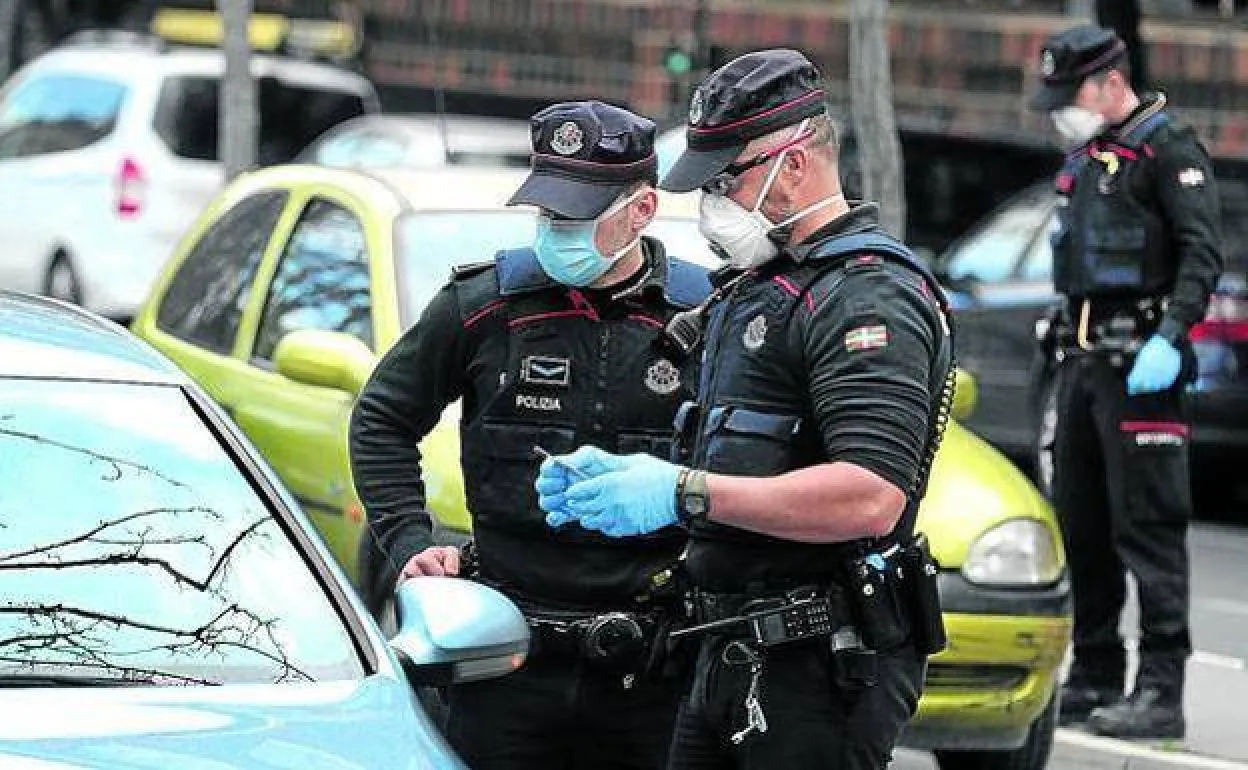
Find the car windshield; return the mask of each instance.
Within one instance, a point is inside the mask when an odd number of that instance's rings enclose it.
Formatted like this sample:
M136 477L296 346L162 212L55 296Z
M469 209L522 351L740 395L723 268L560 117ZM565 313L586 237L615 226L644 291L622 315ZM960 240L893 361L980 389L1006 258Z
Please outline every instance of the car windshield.
M6 95L0 107L0 157L20 157L66 151L88 146L108 135L114 130L127 90L123 84L95 76L64 73L53 73L34 77Z
M499 249L522 247L532 244L535 236L535 216L530 209L499 209L467 211L420 211L404 215L398 222L396 234L403 319L406 326L416 321L426 305L450 277L451 269L456 266L492 260ZM713 257L693 218L657 218L645 232L663 241L669 254L707 266L716 266L719 262Z
M357 678L364 674L350 635L306 562L271 511L180 389L171 386L0 379L0 644L0 678L35 677L164 684L286 683Z
M1010 277L1023 252L1036 236L1038 230L1049 215L1052 204L1035 200L1008 207L989 220L987 224L956 245L943 261L944 270L950 279L990 283L1002 281Z

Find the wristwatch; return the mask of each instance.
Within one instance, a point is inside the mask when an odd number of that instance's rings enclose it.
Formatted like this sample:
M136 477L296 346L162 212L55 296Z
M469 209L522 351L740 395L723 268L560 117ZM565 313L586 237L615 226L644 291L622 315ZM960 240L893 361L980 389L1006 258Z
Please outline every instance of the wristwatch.
M676 492L676 509L678 520L683 524L688 525L698 521L705 520L709 512L709 493L706 481L706 472L683 467L677 477Z

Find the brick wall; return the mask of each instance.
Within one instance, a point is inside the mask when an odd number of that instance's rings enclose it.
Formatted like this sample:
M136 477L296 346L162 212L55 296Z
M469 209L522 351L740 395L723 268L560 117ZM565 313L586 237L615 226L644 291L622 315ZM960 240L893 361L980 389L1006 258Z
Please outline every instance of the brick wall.
M360 0L368 17L369 73L383 85L433 88L549 100L594 97L628 105L665 123L681 119L689 82L675 82L663 67L663 55L670 45L690 42L695 21L694 3L657 0ZM1035 82L1038 53L1045 36L1071 22L1059 15L894 7L889 32L898 118L904 125L966 136L1051 141L1052 131L1046 120L1025 110L1026 94ZM1224 21L1197 25L1151 21L1145 25L1152 81L1168 93L1181 116L1196 126L1218 155L1248 157L1248 33ZM728 56L753 48L780 46L799 47L816 61L828 82L831 100L843 111L848 107L848 19L843 4L738 3L715 0L707 18L708 40Z

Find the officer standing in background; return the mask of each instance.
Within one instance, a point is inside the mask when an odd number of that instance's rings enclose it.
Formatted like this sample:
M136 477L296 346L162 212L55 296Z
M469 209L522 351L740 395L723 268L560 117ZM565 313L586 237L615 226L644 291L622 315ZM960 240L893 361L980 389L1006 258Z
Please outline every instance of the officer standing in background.
M846 203L838 180L838 140L816 69L799 51L769 50L746 54L711 74L695 92L689 114L688 147L661 184L676 193L703 189L700 226L729 265L714 278L698 397L677 419L687 465L586 447L542 466L538 487L549 524L560 531L571 522L618 537L644 535L681 521L690 531L686 568L694 584L692 636L702 641L693 686L678 719L669 768L884 768L921 695L926 655L944 643L933 566L911 531L951 396L952 346L939 287L920 260L878 227L878 206Z
M704 269L666 256L661 242L641 234L656 214L654 123L624 110L593 101L552 105L532 118L533 171L510 201L540 208L534 247L500 252L494 262L461 269L380 363L361 395L350 422L350 448L354 481L367 510L371 534L391 564L402 565L400 579L459 574L460 549L433 546L417 447L449 403L462 398L461 440L464 480L481 580L504 591L524 612L534 633L527 665L509 677L449 689L448 740L475 770L495 768L654 768L663 765L681 689L678 678L661 675L655 639L679 599L663 597L663 582L685 544L685 532L668 526L643 539L620 542L574 526L554 531L546 526L533 489L540 461L534 447L562 453L587 442L622 452L669 453L675 409L691 395L695 376L662 333L672 314L698 304L710 289Z
M1047 111L1071 149L1057 179L1059 228L1053 234L1055 287L1065 300L1052 341L1057 354L1057 423L1053 493L1069 555L1075 605L1073 665L1061 699L1061 723L1086 722L1095 733L1121 737L1180 739L1185 733L1182 699L1186 658L1190 655L1187 527L1192 511L1188 465L1189 426L1181 413L1181 393L1194 373L1194 358L1186 334L1202 318L1222 268L1219 203L1209 157L1191 130L1173 122L1162 94L1137 95L1130 85L1125 46L1113 32L1094 26L1079 26L1056 35L1045 43L1041 55L1042 87L1032 102L1033 109ZM1128 570L1136 578L1140 604L1140 665L1132 693L1123 697L1126 657L1119 627Z

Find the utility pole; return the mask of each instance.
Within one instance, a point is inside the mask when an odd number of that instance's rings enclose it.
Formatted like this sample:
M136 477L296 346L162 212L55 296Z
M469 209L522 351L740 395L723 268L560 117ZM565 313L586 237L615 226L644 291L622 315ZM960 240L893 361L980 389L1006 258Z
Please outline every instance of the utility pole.
M851 85L851 111L863 181L863 194L866 199L879 201L882 224L885 230L896 237L904 239L906 218L902 151L894 113L891 72L887 35L888 0L852 0L850 25L849 70Z
M1147 52L1140 34L1141 10L1139 0L1096 0L1096 20L1099 25L1113 30L1123 40L1127 47L1133 88L1138 92L1148 89L1149 83L1147 64Z
M255 166L257 152L257 99L256 86L250 70L251 53L248 30L253 4L252 0L216 0L223 27L222 47L225 63L225 70L219 97L219 154L224 167L226 182Z

